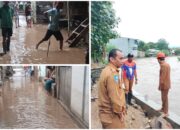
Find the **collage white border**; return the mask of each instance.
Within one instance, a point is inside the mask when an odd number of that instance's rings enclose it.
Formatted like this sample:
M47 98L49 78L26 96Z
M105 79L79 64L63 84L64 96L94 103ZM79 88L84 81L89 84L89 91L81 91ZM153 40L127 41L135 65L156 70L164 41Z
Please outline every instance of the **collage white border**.
M64 1L85 1L89 2L89 64L31 64L33 63L29 64L0 64L0 66L28 66L26 65L33 66L85 66L89 68L89 129L91 129L91 0L61 0ZM32 1L53 1L51 0L29 0ZM12 1L21 1L19 0L9 0ZM26 0L20 0L23 1L28 1ZM54 0L57 1L62 1L60 0ZM5 128L4 130L6 130ZM23 130L22 128L21 130Z

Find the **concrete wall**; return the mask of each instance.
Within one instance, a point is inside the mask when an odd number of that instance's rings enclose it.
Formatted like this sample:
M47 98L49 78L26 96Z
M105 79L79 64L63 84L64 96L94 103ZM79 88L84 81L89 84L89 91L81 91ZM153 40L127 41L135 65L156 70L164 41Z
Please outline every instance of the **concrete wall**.
M143 58L141 57L145 57L145 52L141 51L138 51L138 57Z
M42 80L46 75L46 66L40 65L42 66L38 66L38 75L39 81L43 81Z
M143 109L144 110L146 111L149 116L159 116L161 115L160 112L156 111L160 108L161 108L161 106L151 100L149 100L145 97L144 97L139 93L135 91L133 91L133 94L137 104L141 106ZM165 118L172 126L172 127L176 129L180 129L180 117L179 117L174 113L170 111L169 114L169 116Z
M78 117L82 119L82 121L88 124L89 120L89 112L88 114L89 108L89 72L87 68L88 67L77 66L73 66L72 69L72 79L71 86L72 84L71 99L71 109Z
M81 127L88 128L89 123L89 72L87 68L88 67L80 66L76 66L70 67L72 66L66 67L68 66L64 67L63 66L59 67L56 67L56 75L57 97L59 101L67 111L78 123Z
M33 23L35 23L37 22L36 13L36 1L31 1L31 6L33 13L32 11Z
M137 56L137 46L138 48L137 44L138 40L134 39L121 37L121 38L114 39L110 39L109 44L116 46L118 48L123 51L123 52L126 57L128 53L132 53L136 58Z

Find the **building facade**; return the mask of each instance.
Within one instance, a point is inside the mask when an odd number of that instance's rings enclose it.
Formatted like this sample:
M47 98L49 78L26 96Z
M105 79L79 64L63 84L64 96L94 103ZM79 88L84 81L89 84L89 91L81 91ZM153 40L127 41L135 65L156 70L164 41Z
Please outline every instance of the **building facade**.
M109 43L110 44L121 50L122 50L122 51L126 57L128 54L129 53L130 53L134 55L136 58L138 55L138 44L139 40L130 38L120 37L122 38L112 39L110 40Z

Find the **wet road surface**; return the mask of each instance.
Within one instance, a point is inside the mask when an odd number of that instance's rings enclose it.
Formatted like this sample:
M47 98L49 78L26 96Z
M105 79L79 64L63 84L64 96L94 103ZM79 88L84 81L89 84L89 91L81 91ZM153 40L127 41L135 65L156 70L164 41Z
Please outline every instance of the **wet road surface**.
M47 94L42 86L42 84L27 76L25 78L24 73L24 71L20 70L16 70L16 72L13 77L5 82L3 86L3 87L0 88L2 92L1 91L0 102L0 128L79 128L76 124L71 118L64 110L61 106L57 101L57 99L56 99L51 96L47 95Z
M51 42L49 54L48 58L47 56L47 51L48 41L46 41L39 46L38 50L35 49L36 44L43 38L47 30L48 25L36 24L33 25L32 28L27 28L25 17L21 15L20 18L20 26L22 27L16 28L14 23L13 34L11 38L11 44L10 51L9 53L5 55L0 57L0 64L27 64L31 63L36 64L80 64L85 63L85 48L70 48L68 47L68 43L64 42L64 45L63 51L58 50L59 46L59 42L57 41L56 40L54 36L51 37ZM64 38L64 41L67 39L67 31L63 30L61 30L61 32ZM0 46L2 52L2 36L0 36Z

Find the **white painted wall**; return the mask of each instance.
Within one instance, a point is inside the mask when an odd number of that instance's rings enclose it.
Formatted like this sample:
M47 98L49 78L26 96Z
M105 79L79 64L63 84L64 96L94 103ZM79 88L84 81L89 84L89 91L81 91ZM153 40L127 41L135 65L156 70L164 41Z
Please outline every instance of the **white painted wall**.
M72 83L71 92L71 107L72 111L73 111L79 115L82 116L82 106L83 98L82 100L83 96L83 88L84 84L83 86L84 80L84 67L82 66L72 66L72 80L71 85Z
M72 75L71 97L71 109L72 111L80 116L80 118L82 118L84 114L84 119L88 124L89 120L89 69L87 67L81 66L72 66ZM83 101L83 93L84 93L85 97L84 98L84 102ZM84 107L84 113L82 113L83 109L83 107ZM83 88L85 91L83 92ZM84 106L83 106L83 102L84 104Z
M46 67L44 66L39 66L38 76L41 77L45 77L46 75Z

